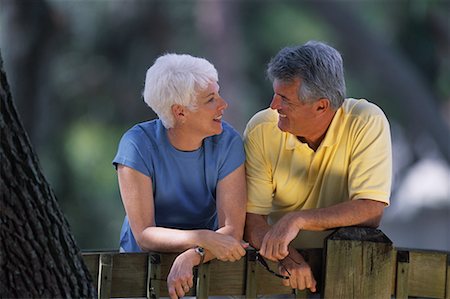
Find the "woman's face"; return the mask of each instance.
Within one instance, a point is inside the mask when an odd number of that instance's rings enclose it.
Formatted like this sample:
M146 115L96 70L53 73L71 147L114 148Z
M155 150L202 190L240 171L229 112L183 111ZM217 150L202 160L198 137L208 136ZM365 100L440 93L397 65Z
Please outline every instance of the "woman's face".
M219 86L217 82L213 82L208 85L206 89L199 91L197 98L197 109L189 112L189 116L186 123L195 135L204 138L222 133L222 121L223 111L227 108L228 104L219 94Z

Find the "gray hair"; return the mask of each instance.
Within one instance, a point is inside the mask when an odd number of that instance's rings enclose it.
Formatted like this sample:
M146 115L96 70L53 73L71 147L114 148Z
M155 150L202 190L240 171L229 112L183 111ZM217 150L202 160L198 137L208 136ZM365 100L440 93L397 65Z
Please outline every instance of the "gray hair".
M331 106L336 109L341 106L345 98L345 84L343 64L341 55L338 51L325 43L314 41L310 41L303 45L292 47L287 47L278 52L268 65L267 73L271 80L278 80L288 82L300 77L301 81L301 87L299 91L299 99L304 102L314 102L321 98L327 98L331 101Z
M197 109L197 95L199 91L207 88L208 84L219 81L217 71L213 65L205 59L195 57L185 54L166 54L156 59L155 63L147 70L143 94L144 100L147 104L158 116L162 122L165 128L172 128L175 123L171 108L175 104L183 105L191 110Z

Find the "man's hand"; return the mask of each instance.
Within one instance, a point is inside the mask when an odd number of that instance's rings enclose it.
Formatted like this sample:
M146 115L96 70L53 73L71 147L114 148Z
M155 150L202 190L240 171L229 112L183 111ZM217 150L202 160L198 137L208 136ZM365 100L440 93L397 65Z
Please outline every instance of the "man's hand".
M178 256L174 261L167 278L167 282L169 295L171 299L177 299L183 297L193 286L193 273L192 269L196 263L194 262L195 258L201 259L194 251L194 253L190 252L193 250L188 250ZM199 260L196 262L199 263Z
M262 242L260 250L260 254L266 258L273 261L277 261L282 260L288 256L289 252L288 247L291 241L297 236L300 231L300 226L298 226L296 216L292 211L283 216L277 223L273 225L265 235Z
M208 250L212 254L219 260L224 261L228 261L233 262L238 260L246 254L245 248L248 248L248 243L245 243L238 241L232 236L211 231L212 232L208 232L204 239L206 239L200 245L204 248Z
M291 252L285 259L279 262L279 270L280 274L284 275L289 276L286 269L290 272L290 278L282 280L283 285L296 289L304 290L306 288L310 289L311 293L316 291L316 281L314 277L310 267L299 253L295 250L295 255L292 249Z

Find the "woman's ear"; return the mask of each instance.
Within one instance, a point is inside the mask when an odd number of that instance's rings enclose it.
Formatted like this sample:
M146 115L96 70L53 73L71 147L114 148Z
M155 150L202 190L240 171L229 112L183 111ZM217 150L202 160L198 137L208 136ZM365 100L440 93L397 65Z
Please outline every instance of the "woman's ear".
M176 122L185 123L186 109L184 106L177 104L175 104L171 106L172 113L176 121Z

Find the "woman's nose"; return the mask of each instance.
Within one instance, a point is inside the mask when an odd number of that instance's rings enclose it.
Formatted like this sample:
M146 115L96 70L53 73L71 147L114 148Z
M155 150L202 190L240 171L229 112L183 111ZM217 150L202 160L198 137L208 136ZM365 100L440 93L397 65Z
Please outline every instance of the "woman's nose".
M219 110L223 110L227 109L228 105L227 100L226 102L223 98L219 98L221 99L221 102L219 106Z

